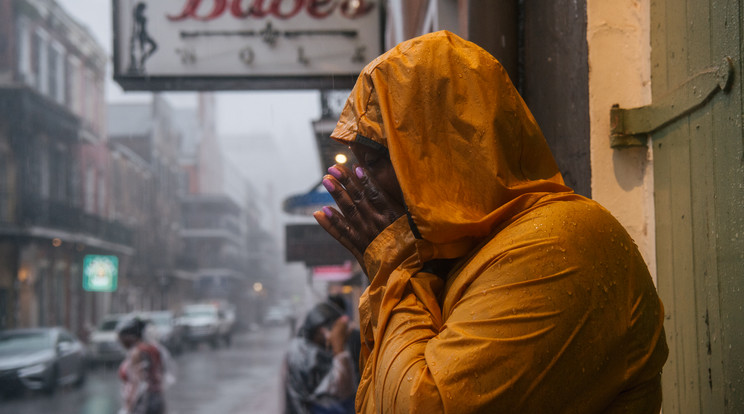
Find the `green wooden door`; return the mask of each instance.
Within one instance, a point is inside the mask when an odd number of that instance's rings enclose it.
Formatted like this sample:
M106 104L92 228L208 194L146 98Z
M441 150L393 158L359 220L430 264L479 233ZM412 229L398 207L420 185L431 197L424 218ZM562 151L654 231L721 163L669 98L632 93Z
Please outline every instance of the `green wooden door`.
M652 84L653 101L661 100L686 81L707 68L718 65L726 55L733 60L733 82L729 91L716 93L707 103L652 134L654 166L658 275L658 288L665 305L665 326L670 355L663 374L664 413L744 413L744 135L742 131L742 21L743 15L741 0L651 0Z

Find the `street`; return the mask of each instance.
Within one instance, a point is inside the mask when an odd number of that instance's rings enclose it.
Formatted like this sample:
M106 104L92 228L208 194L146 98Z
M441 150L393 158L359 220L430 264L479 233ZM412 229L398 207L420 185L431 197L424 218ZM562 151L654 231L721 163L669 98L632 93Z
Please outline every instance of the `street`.
M186 352L174 359L177 365L176 382L166 392L168 414L181 414L280 413L280 369L289 334L288 326L265 327L248 333L236 335L230 348L222 347L214 351L205 345L196 350ZM119 408L119 381L116 368L101 368L89 371L85 385L79 389L68 387L61 388L52 396L35 393L0 401L0 412L18 414L116 414Z

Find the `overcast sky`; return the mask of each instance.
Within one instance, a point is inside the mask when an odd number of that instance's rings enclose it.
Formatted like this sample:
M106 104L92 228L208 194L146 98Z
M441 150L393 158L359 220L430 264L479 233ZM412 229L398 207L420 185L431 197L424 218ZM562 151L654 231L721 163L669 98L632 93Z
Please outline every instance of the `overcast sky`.
M218 118L218 132L223 135L271 135L276 141L281 160L276 172L265 171L262 180L276 178L287 182L283 185L276 183L276 197L307 190L313 183L319 181L320 174L313 134L310 122L320 116L319 94L315 91L285 91L281 92L223 92L217 94ZM72 16L89 29L108 53L110 60L112 55L112 13L110 0L57 0ZM112 79L112 69L109 63L106 87L107 100L112 102L149 100L149 93L125 93ZM167 93L168 100L175 106L196 106L195 94L190 92ZM248 167L251 157L246 155L242 170L249 173L249 179L255 182L259 173ZM239 160L239 155L231 154L231 158ZM261 188L260 183L254 187Z

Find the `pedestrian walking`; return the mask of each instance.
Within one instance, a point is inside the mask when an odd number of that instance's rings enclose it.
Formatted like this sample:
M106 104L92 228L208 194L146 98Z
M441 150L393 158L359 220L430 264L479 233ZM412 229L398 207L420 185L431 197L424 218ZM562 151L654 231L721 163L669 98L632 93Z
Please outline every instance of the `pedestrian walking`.
M165 362L167 357L159 347L143 338L143 334L147 323L136 317L126 320L118 329L119 340L127 351L126 356L119 368L119 376L122 382L122 407L119 414L164 414L166 411L163 391L166 378Z

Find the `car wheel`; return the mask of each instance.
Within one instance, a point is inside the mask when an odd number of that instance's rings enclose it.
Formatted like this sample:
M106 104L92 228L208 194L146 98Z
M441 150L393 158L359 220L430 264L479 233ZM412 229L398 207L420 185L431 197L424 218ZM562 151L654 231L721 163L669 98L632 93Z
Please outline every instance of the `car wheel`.
M87 376L87 372L86 365L85 363L81 363L79 368L78 377L74 383L73 386L76 388L81 388L85 383Z
M50 374L48 378L46 383L43 388L44 393L48 395L53 395L56 391L58 379L58 366L53 366Z

